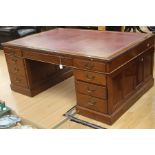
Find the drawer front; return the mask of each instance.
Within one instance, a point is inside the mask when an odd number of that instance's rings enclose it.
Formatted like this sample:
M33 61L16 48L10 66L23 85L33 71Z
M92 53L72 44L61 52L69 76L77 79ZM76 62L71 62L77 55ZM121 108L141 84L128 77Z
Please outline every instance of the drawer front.
M60 57L54 55L39 53L40 52L35 52L27 50L23 50L25 51L21 51L23 52L23 56L26 58L33 59L31 60L36 60L48 63L60 64Z
M77 78L79 80L88 82L101 85L106 85L106 76L103 74L102 74L91 72L80 70L74 70L74 75L76 80Z
M90 60L78 59L74 59L73 62L74 67L81 69L84 69L94 71L105 72L106 71L105 67L106 68L104 63L100 62L98 62Z
M23 60L14 56L13 56L6 54L5 57L6 55L6 60L8 64L13 65L19 65L19 66L23 65Z
M73 66L73 62L72 58L65 57L61 57L61 64L67 66Z
M89 95L103 99L107 99L107 91L106 87L104 87L88 83L79 81L76 81L76 87L77 91L84 94Z
M135 55L136 57L136 55L141 53L150 48L152 47L150 46L154 46L154 38L150 38L146 40L135 48L134 56Z
M151 47L152 46L154 46L154 37L149 38L148 40L144 41L143 45L142 45L144 50Z
M104 100L103 100L93 97L86 95L82 95L84 94L77 93L77 104L82 107L83 107L96 111L104 113L107 113L107 102Z
M23 87L28 87L27 81L26 78L16 75L10 74L10 77L12 84Z
M118 57L112 61L110 62L112 63L107 64L107 72L109 72L114 71L114 70L119 68L122 64L124 64L132 59L138 55L142 53L148 49L152 47L150 46L154 46L154 37L153 39L152 37L144 41L138 45L130 49L127 49L127 52L126 52Z
M8 66L9 72L10 72L19 76L25 76L25 72L23 67L22 69L20 65L20 68L19 66L11 65L13 66L9 65Z
M12 48L4 47L4 53L16 56L22 56L21 50L19 49Z

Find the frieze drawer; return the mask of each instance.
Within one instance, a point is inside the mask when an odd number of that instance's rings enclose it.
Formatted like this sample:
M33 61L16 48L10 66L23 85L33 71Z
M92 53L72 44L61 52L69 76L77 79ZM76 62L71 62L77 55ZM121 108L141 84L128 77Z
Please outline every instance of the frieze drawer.
M16 56L22 56L21 50L16 48L12 48L4 47L4 53Z
M105 70L106 66L105 68L105 63L101 62L97 62L92 60L78 59L74 59L73 64L75 65L73 66L80 69L91 70L92 71L105 72L106 68Z

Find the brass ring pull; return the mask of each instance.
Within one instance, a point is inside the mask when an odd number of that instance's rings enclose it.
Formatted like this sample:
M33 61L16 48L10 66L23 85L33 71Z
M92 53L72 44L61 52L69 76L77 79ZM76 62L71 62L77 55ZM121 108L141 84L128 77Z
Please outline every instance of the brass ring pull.
M96 101L88 101L88 105L92 106L96 104Z
M12 57L12 60L15 64L17 61L17 59L13 59Z
M87 74L86 76L88 80L92 80L91 81L95 79L95 76Z
M151 44L147 43L147 47L151 46L149 45Z
M96 90L92 89L89 89L91 88L87 87L87 91L88 93L92 93Z
M140 58L142 59L139 61L143 62L144 60L144 58Z
M14 56L15 56L15 52L11 50L9 53Z
M19 69L18 68L14 68L15 72L19 72Z
M16 82L19 83L22 81L20 79L16 79Z
M94 66L94 64L89 62L90 63L85 64L85 68L88 69L92 69Z

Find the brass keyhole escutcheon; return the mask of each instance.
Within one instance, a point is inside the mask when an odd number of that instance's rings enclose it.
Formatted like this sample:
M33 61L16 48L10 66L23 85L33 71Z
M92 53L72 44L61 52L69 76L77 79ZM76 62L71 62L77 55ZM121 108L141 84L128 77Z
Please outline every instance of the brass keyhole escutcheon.
M92 93L96 90L89 88L91 87L87 87L87 91L88 93Z
M88 100L88 105L92 106L96 104L96 101L92 99L89 101Z
M88 69L92 69L94 67L94 63L90 62L86 64L85 63L85 68Z
M86 75L87 79L91 81L95 79L95 76L88 74Z

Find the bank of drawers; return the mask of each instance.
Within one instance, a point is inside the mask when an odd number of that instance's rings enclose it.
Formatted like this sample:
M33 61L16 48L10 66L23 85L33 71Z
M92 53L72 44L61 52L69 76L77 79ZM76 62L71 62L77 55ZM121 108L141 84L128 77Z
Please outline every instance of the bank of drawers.
M77 105L88 109L106 114L108 112L107 107L107 95L106 80L106 76L103 72L105 71L105 64L100 62L96 62L87 60L83 60L77 59L79 60L74 61L74 66L75 66L80 69L76 69L74 70L75 82L77 98Z
M23 59L16 56L11 53L8 52L6 55L6 60L8 64L8 68L10 76L11 82L12 84L23 87L27 87L28 86L26 78L24 66L24 63Z

